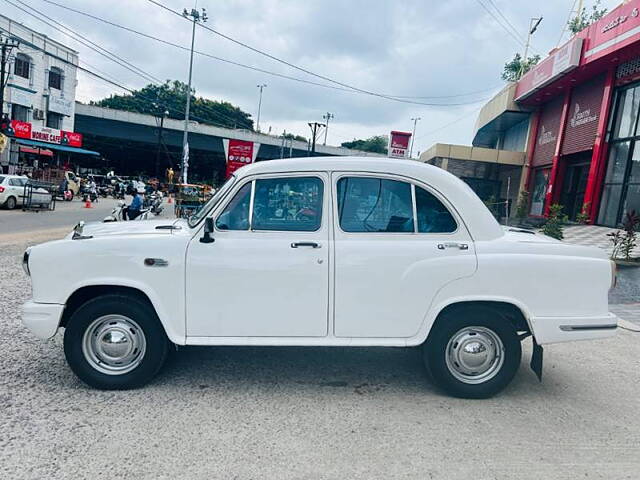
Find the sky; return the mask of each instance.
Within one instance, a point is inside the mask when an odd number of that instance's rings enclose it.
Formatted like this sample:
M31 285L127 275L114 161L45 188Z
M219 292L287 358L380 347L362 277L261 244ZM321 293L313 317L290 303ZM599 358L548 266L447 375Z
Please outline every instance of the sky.
M544 17L532 38L530 52L544 57L554 47L568 39L568 34L561 35L576 0L304 0L197 0L197 7L207 9L207 26L234 39L304 69L343 84L382 96L358 93L283 64L201 28L196 28L196 50L235 62L337 88L312 85L251 70L200 55L194 57L193 84L197 94L215 100L226 100L256 117L259 94L257 85L264 84L260 124L262 131L280 135L283 131L310 137L308 122L323 122L324 114L331 112L327 144L334 145L357 138L388 134L392 130L412 131L413 118L417 118L414 155L436 143L471 144L477 114L482 105L505 85L500 76L505 62L524 49L524 40L531 17ZM148 84L149 80L126 69L35 18L39 11L160 80L173 79L188 81L189 52L117 28L56 6L45 0L9 0L29 12L21 11L6 0L0 0L0 12L79 51L81 66L100 73L133 90ZM124 26L188 47L191 39L190 22L146 0L54 0L58 3ZM80 71L78 77L77 100L85 102L124 92L116 87ZM195 7L194 0L155 0L174 10ZM612 10L621 0L602 0L602 6ZM403 102L391 100L383 96L403 97ZM584 0L588 8L594 0Z

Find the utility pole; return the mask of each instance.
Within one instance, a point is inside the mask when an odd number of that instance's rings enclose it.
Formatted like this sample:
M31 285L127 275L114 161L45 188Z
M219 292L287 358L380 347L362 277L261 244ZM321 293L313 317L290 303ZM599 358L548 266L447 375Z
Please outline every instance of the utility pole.
M208 18L205 9L202 7L202 13L193 8L189 13L186 8L183 11L183 16L188 19L190 17L193 24L192 27L192 33L189 70L187 95L185 113L185 121L183 139L183 160L182 165L183 183L187 183L188 176L189 156L188 134L191 97L191 91L193 64L193 60L195 36L196 23L201 22L206 22Z
M1 51L0 62L0 118L3 117L4 109L4 96L5 88L8 78L7 66L9 62L9 57L13 48L17 48L19 45L19 41L13 38L5 38L0 36Z
M256 127L257 132L260 132L260 125L261 105L262 101L263 89L268 86L265 84L260 84L255 86L260 89L259 96L259 100L257 116Z
M542 15L541 17L534 17L530 19L530 24L528 32L527 39L525 46L524 53L522 60L520 72L518 78L521 78L525 71L525 67L527 63L528 49L529 51L531 37L536 30L543 19Z
M324 124L316 122L309 122L308 124L311 129L312 133L311 146L310 156L315 156L316 147L317 133L318 127L326 127L326 124Z
M417 122L421 120L421 117L416 117L411 119L413 122L413 131L411 139L410 153L409 158L412 158L412 153L414 144L416 129Z
M323 115L323 119L326 120L326 124L324 136L324 140L323 145L326 145L327 140L328 128L330 120L334 118L334 115L328 112L327 111L326 115Z

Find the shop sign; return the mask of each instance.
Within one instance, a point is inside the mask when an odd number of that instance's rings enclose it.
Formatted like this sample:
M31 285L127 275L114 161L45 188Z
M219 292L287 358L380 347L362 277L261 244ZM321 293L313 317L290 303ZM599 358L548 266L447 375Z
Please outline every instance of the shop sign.
M407 158L409 149L409 145L412 134L407 132L391 131L390 136L388 148L388 157L393 158Z
M223 144L225 152L226 162L226 176L227 178L234 172L240 168L255 162L260 145L259 143L234 139L223 139Z
M11 91L10 103L17 104L28 108L32 108L33 102L33 94L34 93L13 87L12 86Z
M542 125L541 128L541 132L539 136L538 143L539 147L540 146L546 145L552 143L556 144L555 143L557 139L557 135L554 135L553 132L549 131L546 130L544 125Z
M11 125L15 137L55 144L59 144L74 147L81 147L83 138L81 133L64 131L51 128L32 125L31 123L12 120Z
M593 122L597 120L597 115L591 113L591 108L583 111L580 110L580 104L576 103L574 107L574 112L572 116L569 121L570 126L573 128Z
M640 26L640 0L631 0L617 7L607 15L597 22L592 25L585 31L583 35L588 40L588 49L584 54L584 58L583 63L585 64L600 58L609 54L639 40Z
M51 95L49 96L48 109L49 111L61 114L67 116L72 116L73 112L73 102L58 96Z
M539 64L535 66L520 79L516 85L515 100L518 101L527 97L557 79L564 74L576 68L579 64L583 41L581 38L574 38L558 49Z

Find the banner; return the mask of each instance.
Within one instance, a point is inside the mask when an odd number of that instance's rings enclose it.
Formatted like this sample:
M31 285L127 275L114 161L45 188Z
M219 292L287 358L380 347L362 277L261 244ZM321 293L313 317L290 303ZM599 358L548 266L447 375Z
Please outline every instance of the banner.
M31 123L12 120L11 125L15 137L44 142L64 145L72 147L82 147L82 143L83 139L82 134L74 132L70 132L51 128L31 125Z
M408 132L391 131L389 140L388 153L388 157L393 158L407 158L408 154L410 141L412 134Z
M233 139L223 139L223 143L226 161L226 179L237 170L246 165L253 163L257 157L260 144L248 141Z

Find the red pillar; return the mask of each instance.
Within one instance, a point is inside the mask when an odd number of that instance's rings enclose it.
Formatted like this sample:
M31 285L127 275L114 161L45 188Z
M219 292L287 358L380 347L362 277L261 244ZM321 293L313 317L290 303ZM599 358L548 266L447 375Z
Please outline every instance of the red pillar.
M598 212L606 169L608 148L608 144L606 141L606 132L615 84L615 68L611 67L606 77L598 122L598 127L594 145L588 178L584 198L584 203L589 203L590 206L588 211L591 225L595 222Z
M558 130L555 148L553 157L552 164L544 207L544 215L548 215L551 204L558 200L561 186L561 177L559 165L560 153L567 121L571 95L571 91L569 88L565 94L561 113L559 130ZM559 192L556 194L556 189Z
M541 110L539 108L533 113L533 117L531 121L531 126L527 143L526 163L523 167L523 173L526 177L523 183L525 189L531 194L531 186L530 184L531 180L532 162L534 153L537 146L536 140L537 140L541 114Z

